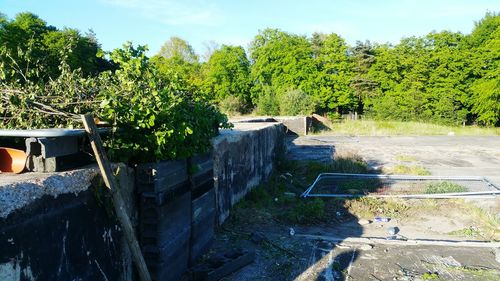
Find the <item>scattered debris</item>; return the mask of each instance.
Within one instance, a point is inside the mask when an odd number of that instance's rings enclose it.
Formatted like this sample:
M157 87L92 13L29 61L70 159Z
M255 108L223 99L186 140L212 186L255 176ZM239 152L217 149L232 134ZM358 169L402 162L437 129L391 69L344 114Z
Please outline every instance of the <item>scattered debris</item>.
M389 222L391 219L392 218L384 217L375 217L374 220L376 222Z
M370 244L364 244L362 245L358 246L360 247L356 247L361 250L365 250L365 251L373 249L374 246Z
M363 225L367 225L371 223L371 221L366 219L359 219L358 222L358 224Z
M214 281L219 280L228 275L253 262L255 258L255 252L239 248L225 253L221 255L215 256L210 258L204 263L194 267L191 272L191 280L196 281Z
M399 232L399 228L397 227L389 227L388 226L387 231L389 234L389 235L393 236L397 234Z

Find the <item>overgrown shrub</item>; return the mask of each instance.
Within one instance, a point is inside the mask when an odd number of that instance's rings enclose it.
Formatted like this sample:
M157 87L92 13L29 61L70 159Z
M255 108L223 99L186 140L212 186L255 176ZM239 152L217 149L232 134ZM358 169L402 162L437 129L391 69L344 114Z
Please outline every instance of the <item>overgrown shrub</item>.
M258 95L256 106L257 106L256 110L258 115L268 115L275 116L280 114L280 110L278 102L276 98L276 94L273 90L269 88L265 88L263 92Z
M315 103L313 99L307 94L300 90L290 89L278 96L278 101L279 111L281 115L287 115L291 116L300 115L309 115L313 113L315 108Z
M262 115L269 115L273 116L280 115L287 115L291 116L300 115L309 115L313 113L315 108L315 102L313 98L300 90L290 89L282 93L278 93L271 87L267 87L258 97L256 105L257 105L257 114Z
M0 127L17 128L83 127L79 122L79 114L91 113L108 122L116 129L105 144L110 150L110 154L113 160L138 162L147 162L168 159L184 158L194 154L206 151L210 146L210 139L217 134L218 126L229 127L226 116L222 114L214 107L184 89L176 78L167 79L160 77L145 55L146 48L140 46L135 49L129 42L121 49L117 49L110 54L111 59L118 68L114 71L103 72L99 76L84 78L78 70L70 71L66 64L61 64L61 75L45 84L36 84L28 80L24 85L2 84L1 108L0 112L2 116Z
M426 194L452 193L465 192L466 192L467 188L461 185L451 182L446 181L442 181L442 182L431 183L426 186L424 192Z
M231 116L243 114L247 112L248 110L246 103L246 102L242 97L236 96L228 96L223 99L223 100L219 102L219 109L223 112Z

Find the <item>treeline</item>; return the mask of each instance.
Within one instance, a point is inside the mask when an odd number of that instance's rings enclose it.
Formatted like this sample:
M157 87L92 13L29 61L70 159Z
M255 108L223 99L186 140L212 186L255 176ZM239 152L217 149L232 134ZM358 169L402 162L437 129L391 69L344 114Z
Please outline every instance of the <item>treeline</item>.
M182 82L183 87L198 97L211 101L230 114L255 112L267 115L286 115L307 114L315 112L337 118L343 113L356 112L375 119L410 120L450 124L477 124L487 126L500 126L500 14L487 13L484 18L477 22L473 31L467 35L447 31L432 32L425 36L404 38L396 45L359 42L350 47L342 37L336 34L314 34L309 37L294 34L275 29L265 29L255 36L247 51L241 46L214 46L202 61L187 41L175 37L170 38L150 61L157 75ZM82 35L71 29L58 30L49 26L32 14L19 14L14 20L1 19L0 36L3 48L21 51L17 57L7 58L2 54L2 77L5 81L22 80L19 74L7 74L13 68L25 69L36 60L48 70L46 78L59 74L60 49L67 49L66 58L71 68L81 68L85 76L115 69L117 64L110 58L103 55L93 33Z

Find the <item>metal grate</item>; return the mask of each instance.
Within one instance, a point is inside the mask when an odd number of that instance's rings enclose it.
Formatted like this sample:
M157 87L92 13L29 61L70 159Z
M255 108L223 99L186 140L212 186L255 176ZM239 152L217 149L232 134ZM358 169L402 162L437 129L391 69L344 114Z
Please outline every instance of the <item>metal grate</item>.
M495 198L500 192L500 188L486 178L482 177L450 177L428 176L390 175L364 174L326 173L320 173L314 182L301 196L306 197L382 197L419 198L450 198L463 197L486 198Z

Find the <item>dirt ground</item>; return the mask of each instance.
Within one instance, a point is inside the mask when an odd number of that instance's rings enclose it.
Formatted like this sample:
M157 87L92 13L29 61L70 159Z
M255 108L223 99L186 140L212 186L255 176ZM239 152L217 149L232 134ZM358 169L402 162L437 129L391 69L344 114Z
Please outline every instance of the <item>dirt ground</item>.
M262 206L258 204L236 206L230 217L218 231L213 253L221 252L236 248L250 249L256 253L254 262L224 279L235 281L258 280L474 280L500 280L499 205L499 198L478 201L450 200L396 200L383 203L369 200L327 201L325 218L318 220L292 222L274 214L288 204L297 204L299 199L281 202L282 197L275 197L275 201ZM324 135L290 138L288 145L288 160L312 160L327 163L336 155L359 155L370 169L386 172L400 165L422 167L433 175L485 176L500 184L500 137L329 137ZM312 177L300 177L296 171L281 171L277 178L286 181L285 195L297 193L292 187L306 189ZM378 222L373 219L376 215L391 218L388 222ZM272 204L282 206L273 208Z

